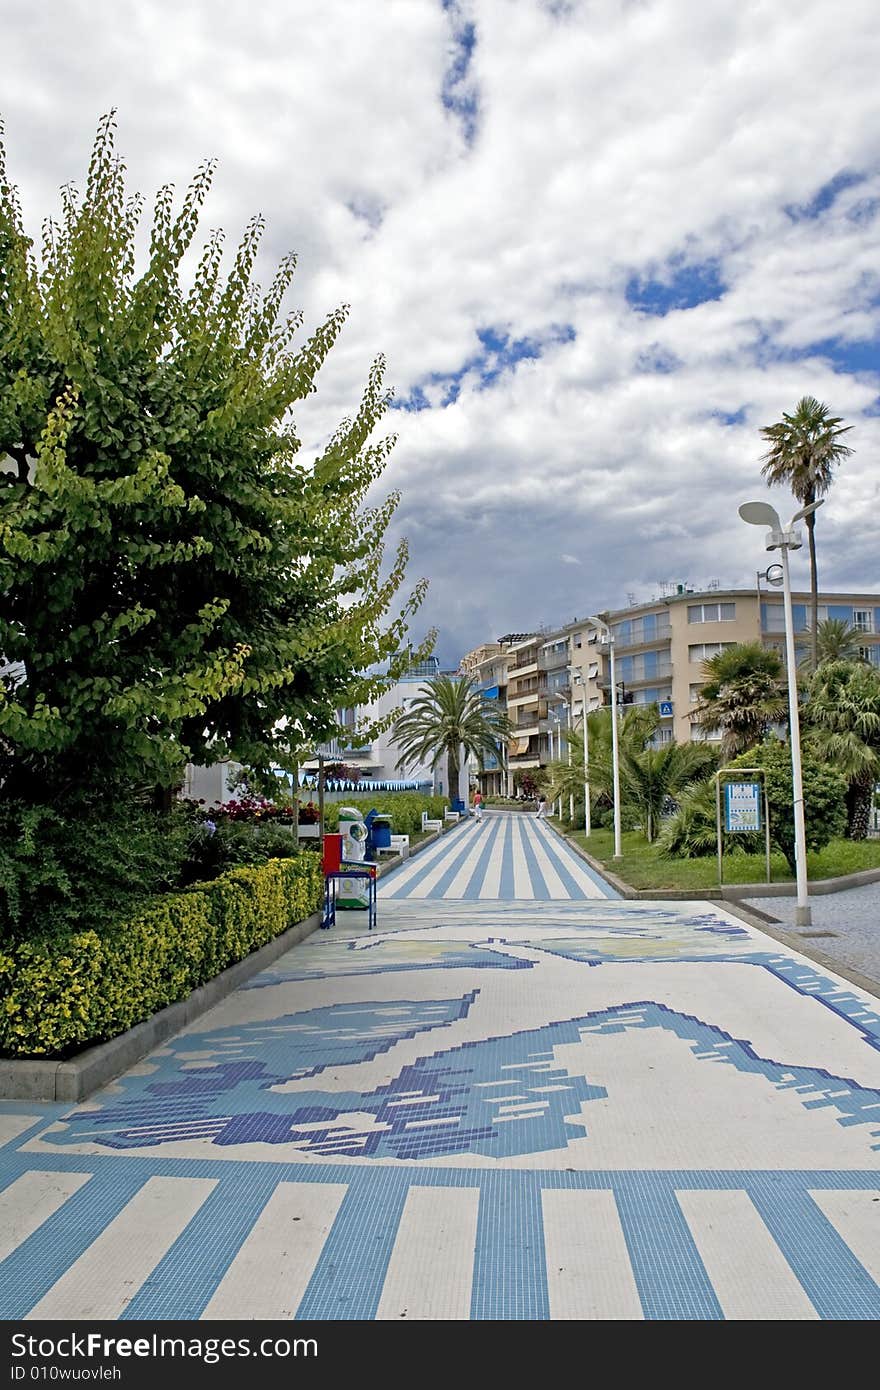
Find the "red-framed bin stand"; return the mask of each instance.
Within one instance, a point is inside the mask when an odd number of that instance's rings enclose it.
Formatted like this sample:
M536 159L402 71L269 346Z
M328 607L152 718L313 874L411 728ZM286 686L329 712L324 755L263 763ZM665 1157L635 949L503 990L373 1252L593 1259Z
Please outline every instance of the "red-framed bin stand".
M347 879L368 879L368 929L372 930L377 921L377 865L365 862L356 864L342 860L342 834L328 834L323 837L322 857L324 880L324 905L321 924L322 929L329 929L336 922L336 898L339 883Z

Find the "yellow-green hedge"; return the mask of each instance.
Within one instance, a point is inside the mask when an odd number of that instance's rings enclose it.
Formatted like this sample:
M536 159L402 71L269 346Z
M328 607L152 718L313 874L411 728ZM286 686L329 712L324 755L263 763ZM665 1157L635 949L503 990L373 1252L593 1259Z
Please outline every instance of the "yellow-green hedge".
M85 929L0 947L0 1053L7 1056L53 1056L114 1037L195 989L320 908L323 881L319 856L307 852L294 859L277 859L259 868L237 868L214 881L149 902L132 920L106 928Z

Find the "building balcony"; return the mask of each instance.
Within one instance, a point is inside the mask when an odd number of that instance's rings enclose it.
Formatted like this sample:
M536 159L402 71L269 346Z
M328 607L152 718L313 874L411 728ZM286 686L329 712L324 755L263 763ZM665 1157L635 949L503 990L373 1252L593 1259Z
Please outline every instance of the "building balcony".
M623 676L618 669L616 673L617 682L625 684L627 690L655 685L663 681L667 681L672 677L673 667L671 662L666 661L658 664L656 668L648 674L629 675ZM610 670L606 670L596 679L596 685L605 692L611 689Z
M630 650L637 647L648 647L670 641L672 626L668 613L658 614L655 623L646 625L643 619L635 619L630 622L612 624L616 650ZM629 631L620 631L620 627L628 627Z

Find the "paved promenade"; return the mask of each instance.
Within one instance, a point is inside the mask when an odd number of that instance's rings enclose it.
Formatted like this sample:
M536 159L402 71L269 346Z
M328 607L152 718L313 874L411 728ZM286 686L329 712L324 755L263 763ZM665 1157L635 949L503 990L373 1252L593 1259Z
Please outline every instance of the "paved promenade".
M338 927L311 937L98 1095L77 1107L0 1105L0 1313L4 1318L629 1319L877 1319L880 1307L880 1006L876 1000L723 911L705 905L617 901L534 819L499 815L455 830L382 882L378 930L368 934L361 913L341 913Z

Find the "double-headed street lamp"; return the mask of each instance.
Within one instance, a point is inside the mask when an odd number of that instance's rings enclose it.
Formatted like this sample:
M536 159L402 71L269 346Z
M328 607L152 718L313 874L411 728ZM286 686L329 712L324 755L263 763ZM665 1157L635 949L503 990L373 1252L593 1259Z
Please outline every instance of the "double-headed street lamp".
M613 804L614 808L614 859L622 858L621 843L621 827L620 804L617 693L615 662L615 640L610 626L596 615L586 620L600 635L600 641L609 649L612 723Z
M775 508L766 502L746 502L739 507L739 516L749 524L769 527L765 542L767 551L780 550L784 604L784 612L793 790L796 877L797 887L796 926L809 927L812 921L808 895L805 824L796 663L788 551L802 547L802 536L794 528L796 523L815 510L825 499L819 499L796 513L785 528Z

